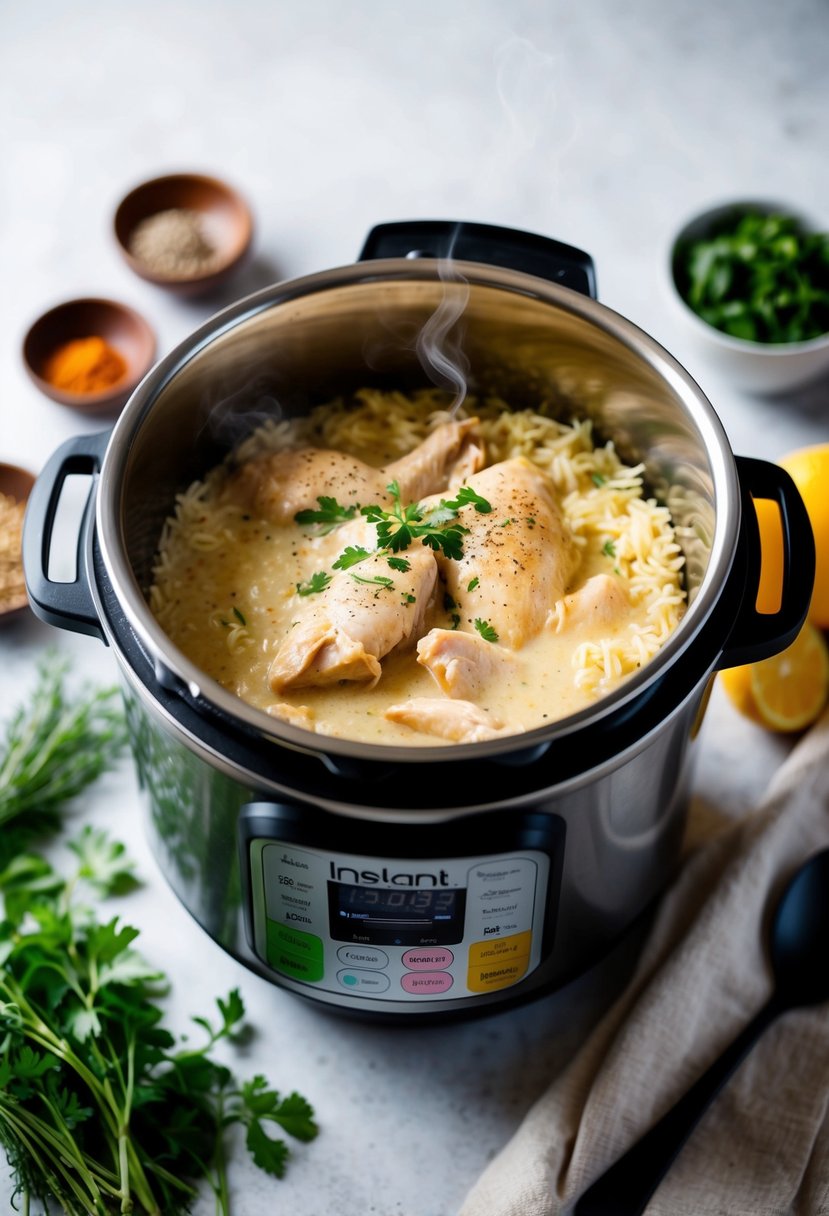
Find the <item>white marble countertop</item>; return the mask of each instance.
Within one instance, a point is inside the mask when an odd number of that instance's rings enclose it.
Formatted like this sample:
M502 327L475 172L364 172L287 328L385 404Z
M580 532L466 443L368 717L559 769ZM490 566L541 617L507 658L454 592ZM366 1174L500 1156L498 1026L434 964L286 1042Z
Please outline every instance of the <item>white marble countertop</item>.
M829 111L829 13L823 0L735 0L716 6L685 0L512 0L423 0L416 6L309 0L300 5L261 0L146 0L136 6L42 0L5 8L0 41L0 268L0 458L38 470L64 437L101 426L45 400L26 378L20 360L21 339L33 317L55 302L84 294L112 295L140 309L155 328L164 354L218 306L269 282L353 261L370 226L383 220L445 217L499 223L556 237L593 253L602 301L642 326L679 358L710 396L736 452L772 458L802 444L829 438L829 390L825 383L785 399L748 398L714 377L672 306L665 276L669 236L692 211L722 199L771 195L829 218L826 116ZM448 1216L624 978L628 946L568 989L515 1011L448 1028L376 1028L323 1015L239 967L200 932L166 887L144 842L134 773L127 762L90 794L76 814L108 825L135 855L145 884L123 911L142 931L143 951L174 977L169 1016L180 1029L215 996L239 984L258 1032L242 1065L313 1101L322 1130L316 1144L297 1148L285 1182L275 1183L235 1156L231 1176L235 1216L279 1210L303 1216ZM255 259L217 302L181 302L136 279L120 260L110 230L118 197L140 179L184 167L228 177L246 194L256 215ZM734 815L755 803L788 746L737 717L717 690L704 729L694 796ZM35 660L49 643L74 656L78 672L111 683L115 661L103 645L28 620L0 632L0 705L9 712L33 684ZM214 1208L207 1196L193 1211L205 1216Z

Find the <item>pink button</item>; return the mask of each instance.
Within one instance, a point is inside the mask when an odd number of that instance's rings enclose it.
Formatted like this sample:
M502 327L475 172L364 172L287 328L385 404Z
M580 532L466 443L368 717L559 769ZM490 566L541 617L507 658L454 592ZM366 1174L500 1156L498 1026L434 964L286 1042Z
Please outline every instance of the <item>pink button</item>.
M412 973L403 976L401 980L401 987L408 993L418 995L426 995L445 992L453 985L453 976L446 972Z
M433 948L426 947L407 950L402 957L403 965L411 970L440 970L450 966L454 959L453 953L449 949L437 947Z

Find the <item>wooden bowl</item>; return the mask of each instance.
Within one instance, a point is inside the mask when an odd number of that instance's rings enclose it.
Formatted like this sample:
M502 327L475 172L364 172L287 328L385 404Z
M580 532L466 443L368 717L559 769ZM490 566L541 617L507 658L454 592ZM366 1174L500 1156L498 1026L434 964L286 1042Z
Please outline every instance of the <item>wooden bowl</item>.
M115 236L123 257L135 273L146 280L179 295L193 296L210 292L224 282L239 267L249 250L252 241L253 223L249 208L239 193L226 183L214 177L197 174L181 173L151 179L132 189L118 205L114 218ZM215 263L207 273L174 278L158 273L135 255L131 246L136 229L142 221L161 212L180 209L197 212L201 220L203 236L215 251Z
M30 377L40 390L52 400L85 413L116 413L122 408L136 386L153 364L156 346L155 335L145 320L134 309L113 300L98 298L84 298L65 302L49 310L34 322L24 339L22 351L23 360ZM126 374L113 385L94 393L71 392L57 387L44 377L45 368L49 358L59 347L70 341L91 336L101 337L121 355L127 366Z
M18 503L27 501L35 480L34 476L27 470L16 465L0 463L0 494L13 499ZM0 625L4 625L29 611L28 600L24 597L22 601L5 606L3 590L0 585ZM22 552L20 558L20 571L22 577Z

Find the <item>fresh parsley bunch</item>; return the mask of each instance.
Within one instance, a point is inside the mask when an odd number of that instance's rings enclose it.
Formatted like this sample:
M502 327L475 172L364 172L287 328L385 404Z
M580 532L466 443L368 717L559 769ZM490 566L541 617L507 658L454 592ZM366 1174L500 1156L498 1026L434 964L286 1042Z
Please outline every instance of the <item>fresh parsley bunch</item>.
M70 842L75 864L66 876L28 847L36 833L58 826L64 805L114 762L124 742L124 724L109 690L69 698L64 686L65 665L47 655L31 703L12 717L0 763L0 897L0 1135L26 1214L35 1198L45 1210L80 1216L136 1213L173 1216L189 1211L198 1183L205 1179L215 1192L217 1216L230 1216L226 1155L226 1129L240 1123L255 1164L278 1178L284 1173L289 1148L272 1127L305 1141L317 1135L311 1107L298 1093L281 1097L261 1075L240 1083L211 1053L217 1044L243 1035L244 1005L237 989L215 1003L218 1016L193 1018L204 1038L196 1047L174 1037L164 1026L159 1001L168 984L165 976L142 958L133 945L140 933L115 917L101 920L95 909L102 898L122 894L136 884L124 847L99 830L87 826Z

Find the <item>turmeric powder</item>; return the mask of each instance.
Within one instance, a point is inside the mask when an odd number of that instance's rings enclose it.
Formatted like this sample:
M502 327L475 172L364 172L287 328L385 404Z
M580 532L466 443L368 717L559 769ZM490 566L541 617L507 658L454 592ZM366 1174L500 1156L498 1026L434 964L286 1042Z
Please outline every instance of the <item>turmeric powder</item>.
M44 368L44 378L55 387L69 392L81 394L93 394L112 387L127 374L127 364L123 357L101 337L91 336L72 340L59 347L48 359Z

